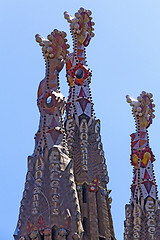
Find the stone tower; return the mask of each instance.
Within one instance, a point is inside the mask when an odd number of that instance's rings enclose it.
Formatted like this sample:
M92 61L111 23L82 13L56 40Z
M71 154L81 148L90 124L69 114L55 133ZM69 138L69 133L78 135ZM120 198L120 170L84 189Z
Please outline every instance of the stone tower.
M157 187L154 174L153 165L154 160L154 156L151 149L149 145L148 128L151 124L154 117L154 113L153 115L155 105L153 103L152 94L143 91L137 98L136 100L127 95L127 101L132 107L132 111L136 124L136 132L131 135L131 163L133 166L133 181L131 187L131 195L130 204L126 204L125 211L126 219L124 225L125 225L124 240L143 240L160 239L160 212L158 196Z
M59 84L59 80L58 76L63 66L68 53L67 49L69 46L66 39L66 33L55 30L48 36L48 39L44 39L40 35L36 35L36 39L42 49L46 65L46 73L45 77L40 83L38 90L38 98L37 102L40 113L40 120L38 132L36 133L35 140L35 149L33 155L28 157L28 170L26 178L25 189L23 193L23 197L21 203L18 224L14 236L15 240L50 240L54 239L58 240L73 239L77 240L81 238L83 232L83 228L81 222L81 217L78 197L74 177L72 159L69 158L68 149L66 142L66 136L62 119L65 103L64 98L60 91Z
M90 87L91 77L91 72L87 67L85 48L89 45L91 39L94 35L91 11L80 8L73 18L69 13L65 12L65 17L70 24L70 28L73 39L73 53L69 54L68 50L69 46L66 39L66 33L55 30L45 39L37 34L36 40L42 48L46 66L46 74L44 79L40 82L38 90L37 102L40 114L40 118L39 129L35 136L35 147L33 155L28 157L28 169L23 197L21 203L18 224L14 236L15 240L76 240L80 239L85 240L115 240L114 232L111 213L111 199L109 196L110 190L107 189L107 184L109 180L100 133L100 120L97 120L94 113ZM64 65L66 62L67 78L69 86L69 96L66 104L63 96L60 91L58 76ZM66 105L66 114L65 125L63 122L63 114Z
M115 239L111 214L109 192L107 189L108 177L107 168L105 162L103 147L101 140L100 129L100 121L95 118L90 87L91 77L91 71L87 68L86 53L86 48L89 44L91 39L94 35L93 31L94 22L92 22L91 11L81 8L76 14L75 12L75 18L67 12L63 13L65 17L70 24L70 30L73 40L73 53L69 54L69 59L66 64L67 78L69 89L69 94L66 106L66 117L65 126L70 154L70 158L73 159L74 165L74 174L76 182L81 211L84 234L82 239L87 240L100 240L104 239L108 240Z

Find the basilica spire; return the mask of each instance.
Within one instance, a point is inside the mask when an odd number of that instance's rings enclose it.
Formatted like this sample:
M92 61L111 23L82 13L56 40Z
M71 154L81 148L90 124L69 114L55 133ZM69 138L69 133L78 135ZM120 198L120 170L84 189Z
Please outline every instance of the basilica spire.
M62 119L65 105L65 99L60 91L59 82L59 73L63 67L64 63L67 58L69 44L66 43L66 33L56 30L54 30L46 39L41 37L40 35L36 35L36 40L42 48L42 50L46 65L46 74L44 79L40 82L38 90L38 97L37 102L40 114L40 118L39 129L35 136L35 149L33 155L28 157L28 170L26 178L25 189L23 193L23 197L21 203L18 224L14 236L15 240L27 240L31 239L38 240L50 240L54 239L58 240L73 239L77 240L82 237L83 229L81 222L81 218L79 202L74 178L72 161L69 157L64 126Z
M160 213L157 188L153 167L153 163L155 159L154 155L150 147L149 142L148 129L152 122L154 118L154 108L155 106L153 102L152 94L144 91L135 99L134 99L128 95L126 97L132 108L133 117L134 117L136 125L136 132L131 134L131 163L133 167L133 179L131 187L131 195L130 204L127 204L125 208L126 215L124 239L129 240L135 239L140 240L160 239L159 217Z
M70 25L70 30L73 41L73 53L69 53L69 58L66 64L67 79L69 87L69 94L66 106L66 117L65 126L70 156L73 160L74 164L74 171L80 204L84 231L83 239L89 240L106 239L115 239L110 208L111 199L109 196L109 191L107 189L107 184L109 180L100 132L100 120L95 118L92 99L90 86L92 73L87 64L86 49L94 35L94 23L92 20L92 11L81 8L76 12L74 17L66 11L64 15Z

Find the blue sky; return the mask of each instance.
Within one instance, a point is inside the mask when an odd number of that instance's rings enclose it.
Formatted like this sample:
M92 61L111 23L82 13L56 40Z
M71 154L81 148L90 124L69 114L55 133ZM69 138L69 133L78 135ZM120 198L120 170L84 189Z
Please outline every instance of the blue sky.
M87 49L88 65L93 71L91 87L96 115L101 121L101 132L110 180L108 188L112 190L112 213L117 240L123 239L123 225L125 204L129 202L130 194L130 186L132 179L132 168L130 164L130 134L135 131L130 105L126 103L125 97L126 93L136 98L144 90L153 93L153 98L156 105L155 119L149 129L150 145L156 157L155 168L155 173L160 191L160 143L159 139L160 133L160 21L160 0L87 0L75 0L47 1L35 0L31 1L21 0L0 0L0 44L1 48L0 61L1 84L0 91L0 106L1 116L0 120L1 132L0 191L0 235L2 240L11 240L17 222L20 203L24 187L27 164L27 156L32 154L34 146L34 135L37 131L39 120L39 114L36 102L37 89L40 81L44 76L44 62L40 48L33 37L38 33L45 37L55 28L66 31L72 52L72 44L68 24L62 14L66 10L73 14L82 6L92 10L95 27L95 37L91 40L90 45ZM68 87L65 77L65 68L60 75L61 90L67 99Z

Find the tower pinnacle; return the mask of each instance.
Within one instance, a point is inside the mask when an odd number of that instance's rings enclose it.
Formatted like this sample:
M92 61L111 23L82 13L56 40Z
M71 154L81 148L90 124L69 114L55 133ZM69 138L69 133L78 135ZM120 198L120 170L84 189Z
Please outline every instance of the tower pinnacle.
M91 39L94 35L93 30L94 23L91 16L92 12L81 7L73 18L68 12L63 13L65 17L70 24L70 30L73 40L73 53L69 53L69 59L66 63L67 80L69 85L69 95L66 106L66 118L65 125L70 155L74 163L74 171L81 211L84 230L83 240L111 239L115 239L110 208L110 204L109 191L107 189L107 184L109 179L104 155L103 146L101 141L100 128L100 120L96 120L94 114L90 85L92 75L90 70L87 66L86 53L86 48L89 44Z
M55 239L59 240L72 239L78 240L82 236L83 230L81 222L81 216L77 192L74 178L72 162L68 155L68 151L62 117L64 110L65 100L60 91L58 75L62 68L67 57L67 48L69 47L66 43L66 33L55 30L48 36L48 40L43 38L39 35L36 35L36 39L42 47L42 51L46 62L46 76L40 83L38 90L38 97L37 102L40 113L40 120L38 132L36 133L35 140L35 149L33 155L28 157L28 169L23 197L21 203L19 218L17 228L14 236L15 240L33 239L38 240L50 240Z
M85 49L89 44L92 37L94 37L93 28L94 22L92 22L91 11L80 8L73 18L69 13L65 12L65 17L70 24L70 28L73 39L73 53L69 54L68 50L69 46L66 39L66 33L55 29L46 39L37 34L36 40L42 48L42 50L46 65L46 74L44 79L40 82L37 97L37 102L40 114L39 129L35 136L35 147L33 155L28 157L28 169L23 197L21 203L19 218L17 228L14 236L15 240L73 240L115 240L111 211L111 200L107 186L109 180L100 133L100 120L95 118L94 114L90 86L92 73L87 67L86 54ZM69 86L69 96L66 105L66 116L65 125L63 122L63 116L65 105L65 100L60 91L59 82L59 73L62 69L66 62L67 78Z
M155 159L151 149L149 145L148 128L152 123L153 118L155 117L153 113L155 105L153 103L152 94L144 91L137 97L137 101L128 95L126 97L132 108L132 112L136 123L136 132L131 135L131 163L133 166L133 181L131 187L131 195L130 204L127 204L125 210L126 214L125 227L124 239L129 240L135 239L140 240L144 239L148 240L153 239L160 239L159 218L160 210L158 206L158 196L157 187L154 174L153 166L153 162Z

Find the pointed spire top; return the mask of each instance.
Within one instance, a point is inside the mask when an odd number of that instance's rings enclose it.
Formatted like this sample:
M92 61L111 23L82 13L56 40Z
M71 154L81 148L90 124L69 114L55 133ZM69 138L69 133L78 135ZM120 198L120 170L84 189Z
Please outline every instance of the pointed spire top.
M54 58L60 60L66 60L68 56L69 53L68 48L70 47L68 43L67 45L67 41L66 37L67 35L64 31L60 31L56 29L54 29L52 33L47 36L47 39L46 39L42 37L38 34L35 35L36 41L40 44L38 45L42 46L42 51L46 60L46 58L52 59Z
M74 17L70 14L68 12L64 12L64 16L70 24L70 27L72 34L77 34L77 38L79 42L83 43L83 44L85 47L88 46L90 41L93 36L94 38L94 32L93 34L94 28L92 27L96 24L90 20L92 20L91 14L92 14L91 10L87 10L82 7L78 10L79 11L75 13L75 17Z
M136 239L159 239L157 234L159 230L157 232L156 224L158 227L159 221L157 217L159 215L158 202L158 194L155 176L154 177L153 162L155 159L152 151L149 145L149 138L147 129L150 125L152 123L152 119L155 117L153 113L155 105L153 103L152 94L142 91L142 93L135 99L127 95L127 102L131 105L134 118L136 122L136 132L131 134L131 157L130 155L131 163L134 167L133 172L133 181L131 187L131 195L130 204L126 204L126 213L125 228L124 239L128 240L133 239L133 236L136 236ZM151 220L154 224L151 225Z
M153 104L153 97L152 93L146 93L145 91L141 91L143 92L135 99L133 98L129 95L126 96L127 102L130 103L131 108L132 106L132 111L136 121L136 127L140 127L141 130L143 127L148 128L152 122L152 119L156 117L155 116L153 113L155 110L154 111L155 104Z

